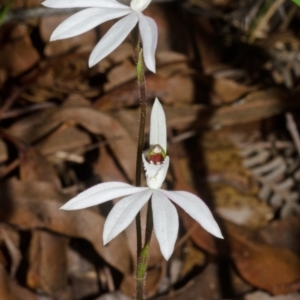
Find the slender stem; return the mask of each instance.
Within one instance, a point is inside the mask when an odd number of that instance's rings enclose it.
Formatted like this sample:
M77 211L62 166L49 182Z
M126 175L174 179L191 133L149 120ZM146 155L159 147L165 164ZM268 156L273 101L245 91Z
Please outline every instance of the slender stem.
M139 29L137 24L133 29L131 33L131 40L134 52L134 57L136 65L137 63L138 53L140 48L139 37Z
M145 243L140 256L138 260L136 275L136 295L135 299L138 300L144 300L144 290L146 274L147 270L147 266L149 258L149 254L151 237L153 228L152 204L152 203L151 199L148 204L147 217L146 229L145 236Z
M144 144L144 136L145 126L147 98L146 95L146 88L144 70L143 60L142 49L139 42L139 30L137 25L131 32L131 37L134 53L135 62L136 64L137 80L139 92L140 112L140 119L138 137L138 141L136 161L136 168L135 185L140 187L141 183L142 156ZM136 217L136 224L137 246L137 260L139 260L142 248L141 218L139 212Z
M146 94L146 86L144 65L143 52L139 42L139 33L137 25L133 30L131 35L136 66L137 79L139 94L140 114L139 125L138 140L136 162L136 170L135 183L137 187L141 185L142 156L144 145L145 126L146 118L147 99ZM141 223L140 212L136 217L137 248L137 259L136 282L136 291L135 300L144 300L144 290L146 273L149 254L150 243L153 226L152 210L151 201L149 201L148 207L146 229L144 246L142 249L142 242Z
M150 200L148 204L147 215L146 227L145 234L145 244L144 246L148 245L146 244L148 243L150 244L151 237L153 229L153 222L152 205L152 200Z
M138 61L136 66L137 74L137 81L140 95L140 118L139 122L140 122L138 137L138 145L136 161L136 185L140 187L141 181L142 160L142 156L144 144L144 137L146 117L146 109L147 105L146 90L144 70L143 59L143 53L141 48L138 55Z

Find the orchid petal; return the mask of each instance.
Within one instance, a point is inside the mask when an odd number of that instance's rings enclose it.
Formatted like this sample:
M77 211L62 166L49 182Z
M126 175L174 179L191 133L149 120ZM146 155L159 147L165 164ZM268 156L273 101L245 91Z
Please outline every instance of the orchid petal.
M166 177L169 166L169 157L167 156L162 164L158 165L159 164L152 164L148 162L147 161L143 155L142 157L144 165L145 172L147 184L149 188L155 189L159 189L162 185Z
M109 54L122 43L127 36L134 27L138 21L137 14L133 12L127 16L120 20L110 28L110 29L100 41L93 50L89 59L89 66L91 67Z
M166 153L167 151L167 137L166 120L164 111L162 106L158 99L156 98L152 108L150 122L150 146L152 147L157 144L161 146Z
M100 8L88 8L81 11L73 15L60 24L54 31L50 39L51 41L60 39L69 38L83 33L107 21L113 19L118 18L130 13L130 8L124 8L120 9Z
M128 8L128 6L122 4L115 0L47 0L43 2L42 1L42 5L47 7L54 8L69 8L92 7L113 8L120 8L120 9L124 8Z
M174 202L179 206L194 219L206 230L210 233L214 235L219 238L223 238L222 234L219 227L214 218L211 212L205 203L198 197L191 193L184 191L170 191L160 190L164 195Z
M135 187L131 185L125 183L117 182L109 182L107 183L102 183L92 187L83 192L79 194L75 197L62 206L60 209L67 210L74 210L88 207L100 204L105 202L116 198L138 193L143 191L148 188Z
M137 214L148 200L149 200L153 191L150 189L148 189L133 195L124 198L117 203L112 209L108 216L104 225L103 238L103 242L105 246L109 242L126 228L133 220Z
M165 259L168 260L173 252L175 243L177 237L179 225L178 216L176 209L172 203L168 200L166 196L159 191L154 191L152 197L152 204L153 216L154 230L158 241L160 246L161 251Z
M153 0L131 0L130 6L132 10L139 12L143 11L150 3Z
M155 53L157 45L158 35L157 25L153 19L145 16L141 13L138 13L139 21L139 32L140 30L141 37L143 44L143 50L144 60L146 65L149 70L155 73L156 72L155 61Z

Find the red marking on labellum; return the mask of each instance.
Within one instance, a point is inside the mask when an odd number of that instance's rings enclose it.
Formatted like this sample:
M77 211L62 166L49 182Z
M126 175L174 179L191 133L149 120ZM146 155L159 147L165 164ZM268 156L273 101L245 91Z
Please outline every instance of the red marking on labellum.
M160 164L164 162L164 158L162 154L160 153L153 153L155 154L150 154L149 156L149 160L150 164L152 162L154 164Z

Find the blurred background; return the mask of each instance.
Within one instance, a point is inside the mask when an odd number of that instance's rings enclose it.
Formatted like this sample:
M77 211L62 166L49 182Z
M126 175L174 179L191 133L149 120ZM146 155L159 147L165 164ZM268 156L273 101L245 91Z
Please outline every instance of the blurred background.
M153 236L146 288L147 298L161 300L300 300L300 154L300 10L292 0L191 0L183 1L161 0L152 2L144 14L155 19L158 26L157 73L146 72L149 114L155 96L163 103L167 117L169 152L171 164L164 188L172 190L186 190L197 194L210 206L225 236L224 240L216 240L180 209L180 230L174 253L166 263ZM136 146L138 129L138 96L132 47L129 38L111 54L91 69L87 67L88 58L93 47L115 21L110 21L80 36L50 43L50 35L57 26L78 9L49 9L41 6L41 0L0 0L0 263L0 300L129 300L134 293L135 247L135 230L134 223L107 246L102 246L102 230L105 219L113 204L109 203L78 211L59 211L60 206L78 193L95 184L108 181L134 182Z

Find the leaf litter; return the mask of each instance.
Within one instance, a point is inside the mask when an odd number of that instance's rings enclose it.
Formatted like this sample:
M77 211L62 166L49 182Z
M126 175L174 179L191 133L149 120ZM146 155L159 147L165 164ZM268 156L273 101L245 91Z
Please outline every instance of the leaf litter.
M155 3L148 8L147 14L155 19L159 28L157 60L157 74L146 73L149 105L148 113L154 97L160 97L167 115L172 168L167 177L167 188L191 191L204 199L214 211L226 239L218 243L182 211L180 211L181 227L175 251L169 262L165 262L153 237L146 289L147 295L153 299L222 300L295 300L300 298L299 220L300 206L299 183L299 73L299 13L291 1L270 1L194 0L183 3ZM130 39L91 70L86 65L90 50L109 25L104 24L79 37L52 43L48 41L52 30L66 15L50 14L45 10L38 10L39 1L15 0L0 29L0 204L0 299L14 300L59 299L74 300L97 299L129 299L134 291L135 247L135 228L134 223L107 246L102 245L103 224L111 206L107 205L80 211L68 212L60 211L59 207L77 193L97 183L112 180L134 183L138 112L138 97ZM0 0L0 7L6 4Z

